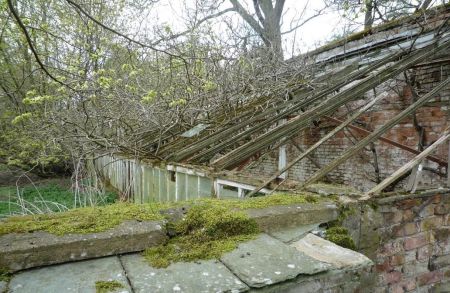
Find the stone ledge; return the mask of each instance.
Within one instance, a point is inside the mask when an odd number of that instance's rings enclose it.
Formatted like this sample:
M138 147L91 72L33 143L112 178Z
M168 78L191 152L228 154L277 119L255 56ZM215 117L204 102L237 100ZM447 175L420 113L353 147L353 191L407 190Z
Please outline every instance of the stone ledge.
M312 224L329 222L337 219L338 215L337 207L334 203L328 202L329 203L298 204L286 206L275 206L259 209L251 209L244 211L257 222L261 230L266 233L270 233L289 229L300 226Z
M154 246L164 243L167 238L162 222L150 221L126 221L116 227L104 232L84 234L70 234L59 236L41 231L30 233L13 233L0 236L0 268L6 268L13 272L29 268L100 257L133 252L141 251L150 246Z

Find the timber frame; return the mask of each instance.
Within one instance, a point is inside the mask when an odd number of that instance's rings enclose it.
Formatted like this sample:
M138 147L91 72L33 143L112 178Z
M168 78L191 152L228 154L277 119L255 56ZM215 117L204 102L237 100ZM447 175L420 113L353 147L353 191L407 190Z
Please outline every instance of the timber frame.
M300 161L307 157L328 140L347 127L367 135L318 171L297 187L302 188L320 180L341 164L375 141L380 140L416 155L414 159L364 195L364 200L383 191L383 189L425 159L432 161L448 169L448 164L446 160L432 155L432 151L447 140L450 136L448 128L435 143L424 150L417 150L390 139L383 137L385 133L442 91L450 89L450 77L442 81L431 90L377 129L371 132L354 125L355 120L372 107L387 97L382 94L365 100L365 104L345 119L334 118L333 114L341 107L363 96L369 91L398 76L407 70L445 54L450 53L450 6L446 5L390 26L385 25L373 31L373 39L349 49L345 49L346 42L326 46L305 56L317 67L321 73L311 77L310 82L314 87L308 86L301 82L285 89L290 98L283 103L271 103L269 98L248 101L241 106L239 113L230 119L224 119L219 114L216 124L201 127L196 135L187 135L168 136L157 141L148 134L143 140L147 141L149 151L166 163L174 166L188 165L192 168L208 168L216 179L215 184L229 185L238 188L239 197L255 195L259 192L270 193L273 183ZM334 122L337 126L318 141L289 162L284 162L274 174L258 183L250 184L245 182L229 181L219 177L233 176L232 170L239 170L263 155L282 146L302 131L321 120ZM333 69L332 65L339 61L340 67ZM377 34L384 36L383 39L377 39ZM363 34L359 39L370 38ZM429 22L429 17L434 17L435 21ZM286 62L294 63L295 59Z

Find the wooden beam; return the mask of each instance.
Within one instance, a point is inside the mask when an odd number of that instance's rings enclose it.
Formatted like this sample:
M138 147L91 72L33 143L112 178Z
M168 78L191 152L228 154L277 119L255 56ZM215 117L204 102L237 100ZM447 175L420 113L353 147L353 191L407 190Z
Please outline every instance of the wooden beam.
M361 200L365 200L369 199L372 195L378 194L385 188L398 178L409 171L422 161L422 160L432 152L440 145L450 138L450 129L447 128L441 137L431 145L413 159L404 165L395 172L392 175L385 179L379 184L363 195Z
M334 160L329 164L317 172L304 183L303 186L313 183L320 179L355 154L366 146L371 142L379 138L383 134L405 118L411 113L416 110L423 105L436 94L446 87L450 84L450 77L449 77L438 85L430 92L419 99L414 103L388 121L388 122L378 129L360 141L355 145L351 147L340 156Z
M269 184L279 176L291 168L300 161L311 153L328 140L343 129L376 103L381 100L386 96L384 95L379 95L371 101L365 105L334 129L328 133L321 139L293 160L285 167L278 171L266 181L247 195L252 196L257 192Z
M365 78L357 84L329 98L325 101L313 107L299 115L296 119L292 119L285 124L277 127L261 135L255 139L243 145L224 155L211 164L217 168L230 168L235 166L256 152L272 144L283 137L290 138L301 130L308 126L311 122L318 119L324 115L328 115L332 113L341 106L354 98L363 94L374 87L396 76L411 66L428 58L440 51L446 49L450 46L450 41L446 41L438 45L434 43L416 51L407 56L398 62L381 68L377 71L373 71L372 74ZM285 111L289 114L294 112Z
M379 140L402 149L417 155L421 153L421 151L412 148L402 144L390 139L386 138L382 136L378 138ZM436 163L443 167L447 167L448 163L437 157L431 155L427 157L427 159ZM370 135L372 133L371 132L367 130L350 124L350 125L346 126L351 129L355 130L366 135ZM342 123L342 120L328 116L324 116L324 118L337 123Z
M372 72L378 68L401 57L405 52L397 52L382 60L378 61L371 65L359 70L356 70L349 74L345 74L340 78L329 86L312 95L308 92L302 94L290 101L278 105L272 108L266 110L258 114L235 125L216 133L210 137L176 153L167 159L178 161L188 158L192 161L209 159L215 154L228 147L233 145L238 141L248 136L272 125L281 119L285 118L307 106L324 98L328 95L336 91L346 84L354 80L362 77ZM255 122L262 119L264 120L256 125L234 136L232 134ZM326 74L317 79L326 81L328 79L334 77ZM340 72L346 72L347 68L345 68L332 74L340 76ZM217 144L209 149L204 149L213 144ZM195 156L191 156L201 150L203 151ZM280 114L276 115L279 111L283 111ZM267 117L274 114L274 117ZM224 139L223 142L217 142Z

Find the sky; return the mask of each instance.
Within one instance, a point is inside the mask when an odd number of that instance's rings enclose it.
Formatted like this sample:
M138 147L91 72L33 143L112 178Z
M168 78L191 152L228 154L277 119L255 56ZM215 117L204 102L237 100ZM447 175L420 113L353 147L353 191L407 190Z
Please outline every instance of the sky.
M304 53L317 47L329 41L334 37L341 35L348 22L344 19L335 11L327 8L326 13L314 18L295 31L283 36L283 46L287 57ZM187 19L186 7L193 7L195 1L191 0L161 0L148 13L146 19L153 24L157 23L162 26L168 25L174 33L185 30L183 19ZM286 0L283 17L282 30L286 31L296 24L298 20L301 22L315 14L325 6L323 0ZM252 11L252 0L240 0L246 6ZM231 6L228 0L224 0L223 9ZM142 28L146 25L141 22L137 25ZM216 29L219 31L224 28L217 25ZM240 18L235 13L235 19ZM233 13L228 13L227 16L233 15Z

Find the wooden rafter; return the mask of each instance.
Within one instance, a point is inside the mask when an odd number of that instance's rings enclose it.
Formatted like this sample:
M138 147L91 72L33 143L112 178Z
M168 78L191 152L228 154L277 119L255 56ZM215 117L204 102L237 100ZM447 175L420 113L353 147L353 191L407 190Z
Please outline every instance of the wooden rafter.
M249 157L254 153L268 146L278 140L284 137L290 137L302 129L306 127L313 121L321 118L321 117L332 113L337 109L357 96L362 95L369 90L391 78L396 76L413 65L430 57L434 54L449 47L450 41L446 41L438 45L434 43L423 48L415 51L399 61L379 69L379 72L374 72L369 76L360 81L355 85L329 98L325 101L303 113L299 115L295 118L282 125L267 132L253 140L233 150L212 163L213 166L219 168L230 168Z
M404 110L391 119L385 124L381 127L360 141L355 145L351 147L340 156L311 176L303 185L304 186L315 182L319 180L324 176L358 152L370 143L380 137L386 132L424 104L433 97L439 92L450 84L450 77L443 81L430 92L419 99Z
M450 129L447 128L441 137L431 145L423 151L413 159L393 173L392 175L385 179L379 184L366 193L361 198L361 200L366 200L374 195L379 194L382 190L388 186L397 179L405 174L417 165L426 157L432 153L436 148L450 138Z

